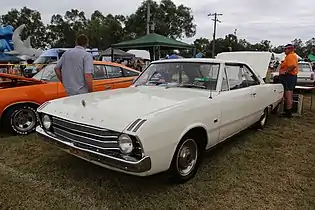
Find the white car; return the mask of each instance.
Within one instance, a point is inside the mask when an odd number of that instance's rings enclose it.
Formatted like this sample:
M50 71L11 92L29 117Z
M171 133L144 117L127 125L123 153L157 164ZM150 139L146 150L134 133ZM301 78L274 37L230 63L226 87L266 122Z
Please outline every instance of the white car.
M298 64L298 72L299 70L297 77L297 85L308 86L315 86L315 77L314 75L315 73L313 72L311 63L303 61L300 61ZM273 71L271 74L271 80L275 82L279 82L279 72L280 64L274 73Z
M138 176L146 176L166 171L170 172L175 181L184 182L190 179L195 175L204 152L212 147L252 125L263 128L270 110L275 108L281 102L283 94L283 88L281 84L265 84L260 76L255 73L246 63L225 61L216 59L177 59L163 60L152 62L144 72L136 79L131 87L122 89L80 95L49 101L38 108L38 115L40 124L35 131L47 141L54 143L66 152L101 166L114 170Z

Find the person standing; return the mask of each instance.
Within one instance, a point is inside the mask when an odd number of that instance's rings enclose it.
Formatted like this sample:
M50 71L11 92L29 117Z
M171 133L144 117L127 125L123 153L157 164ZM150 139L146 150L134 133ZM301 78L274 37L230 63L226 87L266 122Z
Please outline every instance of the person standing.
M90 53L86 52L86 48L88 45L88 38L83 33L77 37L76 42L76 46L73 48L65 52L57 63L55 67L55 71L59 80L61 81L66 91L68 96L76 95L91 92L93 91L93 87L92 83L93 81L92 77L93 65L93 58Z
M292 118L292 113L293 95L293 91L295 87L297 81L298 67L298 58L294 51L294 46L291 44L289 44L284 47L284 51L286 55L285 59L284 60L280 65L281 65L279 71L279 79L284 88L284 100L285 106L284 113L281 114L281 116Z

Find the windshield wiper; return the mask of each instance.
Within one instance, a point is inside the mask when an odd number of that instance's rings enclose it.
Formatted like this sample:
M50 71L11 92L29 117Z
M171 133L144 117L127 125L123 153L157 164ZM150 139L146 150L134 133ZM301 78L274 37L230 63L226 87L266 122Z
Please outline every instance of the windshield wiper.
M177 86L179 87L183 87L192 88L207 89L207 87L202 85L192 84L181 84Z

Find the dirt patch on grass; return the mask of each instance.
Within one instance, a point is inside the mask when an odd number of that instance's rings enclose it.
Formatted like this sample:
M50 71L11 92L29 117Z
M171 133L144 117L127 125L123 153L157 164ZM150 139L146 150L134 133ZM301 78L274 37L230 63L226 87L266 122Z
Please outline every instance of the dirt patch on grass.
M0 208L14 208L45 209L49 208L86 209L167 209L293 209L315 209L315 114L308 111L306 103L304 115L291 120L274 117L270 118L266 129L259 131L248 130L208 153L196 177L184 185L169 185L162 175L145 178L134 177L110 171L86 162L63 152L58 149L39 140L36 135L30 135L26 137L16 136L3 136L0 141Z

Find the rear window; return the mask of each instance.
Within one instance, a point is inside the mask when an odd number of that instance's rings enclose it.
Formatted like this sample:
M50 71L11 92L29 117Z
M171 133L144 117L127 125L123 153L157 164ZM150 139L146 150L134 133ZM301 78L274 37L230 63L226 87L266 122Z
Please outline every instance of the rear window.
M300 63L299 62L298 67L299 72L312 72L311 66L309 64L305 63Z

